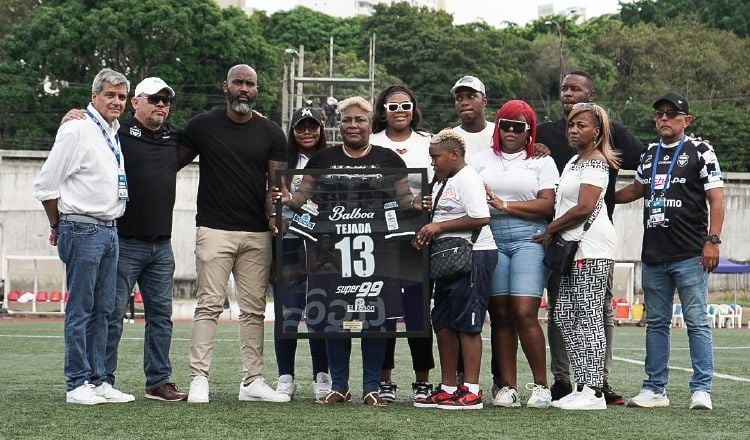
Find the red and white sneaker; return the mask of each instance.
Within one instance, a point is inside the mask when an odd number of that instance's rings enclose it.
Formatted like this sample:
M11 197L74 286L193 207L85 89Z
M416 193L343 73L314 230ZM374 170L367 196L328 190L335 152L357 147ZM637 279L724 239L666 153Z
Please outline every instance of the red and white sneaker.
M458 410L483 409L482 394L483 396L481 389L478 394L471 393L466 385L459 385L457 391L453 394L451 399L439 402L437 406L439 409Z
M440 403L444 401L451 400L454 396L454 394L449 393L443 390L441 383L429 396L422 398L415 398L413 405L418 408L436 408Z

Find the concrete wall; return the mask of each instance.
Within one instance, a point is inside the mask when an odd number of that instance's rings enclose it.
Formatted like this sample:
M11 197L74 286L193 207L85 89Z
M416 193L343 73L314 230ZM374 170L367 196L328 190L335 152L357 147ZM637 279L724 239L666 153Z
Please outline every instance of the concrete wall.
M47 152L0 150L0 261L4 261L4 256L43 255L56 255L56 249L47 244L48 222L40 204L32 195L33 181L47 155ZM176 296L188 296L194 291L195 271L194 253L195 239L195 203L199 179L197 162L186 167L178 174L176 203L174 216L172 241L176 260ZM721 249L722 257L745 262L750 261L750 254L745 219L750 217L750 173L728 173L726 177L726 214ZM636 263L635 289L640 289L640 273L639 262L643 230L641 200L627 205L618 206L615 211L615 225L620 241L617 260ZM733 289L737 278L741 290L748 290L748 276L722 275L712 275L711 280L713 289L727 288ZM625 185L632 180L633 172L622 172L619 185ZM6 274L2 273L3 280Z

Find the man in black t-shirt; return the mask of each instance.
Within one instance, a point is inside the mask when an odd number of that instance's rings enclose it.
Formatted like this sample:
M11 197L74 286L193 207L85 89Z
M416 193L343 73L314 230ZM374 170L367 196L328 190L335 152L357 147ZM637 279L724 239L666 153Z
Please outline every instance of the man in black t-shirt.
M592 102L596 99L596 89L592 78L588 73L581 71L572 71L565 76L560 87L560 98L564 113L564 117L557 121L540 124L537 128L536 141L548 147L561 175L566 164L576 153L575 149L568 146L566 134L567 117L575 103ZM547 288L549 305L548 338L550 349L550 367L554 380L551 390L553 400L558 400L572 391L570 380L570 363L561 334L552 316L556 302L559 283L559 274L552 272L548 281ZM620 153L621 169L636 170L643 145L631 132L618 121L611 120L611 146ZM620 405L624 403L623 397L614 392L608 382L612 361L612 348L614 333L614 316L611 303L612 295L610 278L610 285L605 296L604 307L605 336L607 345L605 357L603 392L607 403ZM610 166L609 181L604 198L610 220L613 215L615 186L619 170Z
M713 368L712 331L707 318L708 275L719 263L719 248L724 216L724 202L722 174L713 148L707 143L687 137L685 131L692 121L687 100L678 93L669 92L654 102L654 119L660 138L659 142L650 144L642 155L634 183L616 192L616 203L625 203L644 198L644 230L642 252L642 279L647 315L645 372L647 376L638 395L628 401L628 407L664 407L670 404L665 392L668 376L668 365L670 346L670 328L675 289L679 297L688 334L693 371L689 386L692 396L690 409L712 409L711 393Z
M200 153L200 178L197 200L196 264L198 277L197 304L193 320L189 357L191 381L188 402L206 404L209 400L208 378L218 318L222 312L229 275L233 273L237 288L241 352L245 372L239 391L239 400L283 402L290 400L289 396L275 391L265 383L262 373L263 359L265 296L268 285L271 262L271 239L266 192L272 185L275 170L285 168L287 155L285 135L278 126L252 111L258 91L257 73L250 66L242 64L229 69L223 88L227 101L227 107L202 113L189 121L184 131L184 148L181 153L181 164L187 163Z

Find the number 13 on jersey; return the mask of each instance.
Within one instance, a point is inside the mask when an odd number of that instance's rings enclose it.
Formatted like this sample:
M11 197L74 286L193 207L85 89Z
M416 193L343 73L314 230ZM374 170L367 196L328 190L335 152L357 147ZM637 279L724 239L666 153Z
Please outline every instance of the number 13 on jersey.
M357 276L365 278L372 276L375 270L374 245L373 239L365 234L353 237L345 237L335 244L335 248L341 253L341 275L344 279L352 277L352 272ZM355 260L354 256L355 252L357 255Z

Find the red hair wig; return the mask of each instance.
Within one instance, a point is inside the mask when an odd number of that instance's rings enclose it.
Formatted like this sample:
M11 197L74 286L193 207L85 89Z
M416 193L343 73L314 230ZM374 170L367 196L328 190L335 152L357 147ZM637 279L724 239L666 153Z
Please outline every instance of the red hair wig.
M520 100L510 100L503 105L498 111L495 120L495 125L493 135L493 151L499 156L501 149L498 122L501 119L506 119L517 120L520 116L524 116L527 124L531 127L530 130L526 148L526 158L532 157L534 152L534 148L537 125L537 118L535 113L531 106L524 101Z

